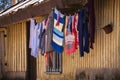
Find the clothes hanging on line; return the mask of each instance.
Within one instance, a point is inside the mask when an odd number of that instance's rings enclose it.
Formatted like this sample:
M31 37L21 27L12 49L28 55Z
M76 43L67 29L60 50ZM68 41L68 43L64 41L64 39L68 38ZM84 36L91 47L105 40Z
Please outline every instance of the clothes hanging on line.
M95 17L94 4L94 0L88 0L88 6L89 20L89 26L90 40L90 48L94 49L93 48L93 44L95 41Z
M88 6L86 5L85 7L80 10L79 15L78 25L79 37L79 43L80 41L79 45L80 55L82 58L84 56L84 52L90 53L89 52L89 39L88 26Z
M48 23L47 24L45 33L46 37L45 50L45 52L49 52L53 51L52 44L51 46L52 42L53 32L52 33L54 21L53 14L53 10L48 17Z
M54 21L53 34L52 42L52 46L54 50L55 51L60 54L63 52L63 48L64 38L64 32L63 32L65 20L64 21L65 17L62 13L60 13L55 7L54 12Z
M74 33L75 37L75 49L78 49L79 42L78 37L78 29L77 31L78 25L78 13L75 13L73 17L73 18L72 22L73 20L72 28L72 32Z
M46 21L45 20L41 22L40 25L40 32L39 37L38 37L40 41L39 42L39 46L40 52L43 56L45 52L45 23Z
M77 34L78 33L77 30L77 23L78 15L76 14L72 16L66 16L66 20L65 24L66 22L65 27L65 52L68 54L74 53L76 50L78 45L78 41Z
M30 18L30 35L29 44L29 48L32 48L32 44L33 38L34 35L33 35L35 23L35 20L32 18Z
M52 44L51 46L52 42L52 31L54 22L53 15L53 11L52 11L46 20L44 20L41 24L41 31L40 29L41 32L39 36L40 41L39 45L40 51L41 49L41 54L44 55L44 53L50 52L53 51Z
M38 55L38 51L39 53L38 48L39 41L38 37L40 32L39 29L40 31L39 27L40 28L38 23L36 24L35 25L35 20L34 19L30 19L31 24L30 25L30 39L29 48L31 48L31 54L33 57L37 57Z
M91 27L91 24L94 25L93 21L95 20L93 19L90 24L91 17L90 16L90 11L88 7L91 4L86 4L79 12L74 14L75 15L70 16L66 16L64 15L59 11L55 8L54 11L51 12L47 18L48 19L43 20L42 22L38 23L35 26L35 22L34 19L31 19L30 28L30 41L29 46L31 49L31 55L35 56L36 58L38 55L38 48L39 46L40 53L43 55L52 51L56 51L58 54L62 54L65 46L65 52L68 54L74 53L78 48L79 47L80 52L80 56L82 57L84 56L84 52L89 53L89 48L90 48L94 47L92 46L94 41L93 37L94 35L94 29L92 29L96 27Z

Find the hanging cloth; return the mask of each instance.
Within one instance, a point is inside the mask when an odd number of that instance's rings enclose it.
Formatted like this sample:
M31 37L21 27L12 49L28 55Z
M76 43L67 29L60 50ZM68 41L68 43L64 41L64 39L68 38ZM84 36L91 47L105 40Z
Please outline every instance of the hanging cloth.
M49 52L53 51L52 44L51 46L52 42L52 40L53 34L52 36L53 33L52 32L54 24L53 11L52 11L48 17L47 23L46 27L47 25L45 34L46 38L45 47L45 52Z
M39 23L35 24L35 20L34 19L30 19L30 41L29 46L31 49L31 55L36 58L37 56L38 58L38 47L39 41L38 37L40 33L39 29L40 31L39 26L39 24L37 24Z
M67 15L66 20L65 24L66 22L65 29L65 52L68 54L74 53L77 49L79 43L78 38L78 33L77 29L78 21L78 14L76 13L72 16L68 16Z
M42 55L44 55L45 51L45 25L46 21L45 20L40 23L40 28L39 41L40 39L39 44L39 48Z
M55 8L54 11L54 21L53 34L52 42L52 46L55 51L60 54L63 52L63 46L64 38L64 34L63 29L65 20L63 19L66 17Z
M89 19L89 26L90 40L90 48L92 48L93 50L93 45L95 37L95 17L94 4L94 0L88 0L88 5Z
M66 20L65 33L65 52L68 54L74 53L75 51L75 36L72 31L73 31L72 28L72 20L73 16L66 16Z
M90 53L89 52L89 40L88 27L88 10L87 12L88 8L87 10L87 4L85 7L80 10L79 15L78 24L79 38L79 43L80 41L79 45L80 55L82 58L84 56L84 52Z
M74 34L75 38L75 49L77 49L79 43L78 36L78 32L77 28L78 24L78 14L76 12L73 17L72 24L72 33Z
M53 68L53 52L48 52L50 53L45 53L46 65L47 68Z
M30 35L29 44L29 48L32 48L32 44L33 38L34 35L33 35L35 24L35 20L32 18L30 18Z

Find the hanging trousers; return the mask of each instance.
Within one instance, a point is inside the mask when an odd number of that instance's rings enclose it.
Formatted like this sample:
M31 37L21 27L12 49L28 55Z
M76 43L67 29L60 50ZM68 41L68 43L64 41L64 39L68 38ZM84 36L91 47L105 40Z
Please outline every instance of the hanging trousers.
M80 56L83 57L84 56L84 52L90 53L89 52L89 40L88 27L88 22L87 21L83 23L84 9L82 9L79 13L78 25L78 29L79 35L78 33L79 37L78 35L79 40L79 44Z

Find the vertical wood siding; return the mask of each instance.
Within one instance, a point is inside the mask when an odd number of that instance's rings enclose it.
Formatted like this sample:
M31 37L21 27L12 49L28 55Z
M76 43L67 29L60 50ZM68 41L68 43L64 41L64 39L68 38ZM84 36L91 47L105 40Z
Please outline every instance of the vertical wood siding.
M55 78L64 77L66 76L75 74L77 69L84 69L89 68L93 69L112 68L112 69L116 68L120 68L120 44L120 21L120 0L95 0L95 6L96 24L96 30L94 47L93 51L91 48L89 55L85 53L85 56L81 58L79 54L79 50L77 50L74 54L68 55L65 53L62 54L63 63L62 64L62 71L63 71L61 75L47 75L43 72L45 72L45 57L40 55L39 56L37 59L37 74L38 80L43 80L46 78ZM26 57L26 26L25 22L19 22L21 23L13 24L7 26L7 51L6 53L7 71L26 71L27 60ZM106 25L110 23L114 23L112 24L114 25L113 32L109 34L105 34L104 30L99 28L101 28L105 26ZM44 18L38 18L37 20L38 22L42 20ZM52 80L54 79L50 79Z
M75 74L77 69L101 69L105 68L109 69L120 68L120 34L120 0L94 0L95 2L95 7L96 25L96 32L95 37L94 50L90 49L90 53L88 54L85 53L85 56L81 58L79 54L79 50L77 50L74 54L68 55L65 53L62 54L63 58L62 58L63 63L62 70L62 75L47 75L43 72L45 72L45 60L44 56L39 55L37 63L38 65L37 69L38 79L39 80L47 78L48 79L52 78L57 79L59 77L63 77L68 75L72 75ZM101 28L110 23L111 23L112 23L114 27L113 28L113 32L109 34L105 34L104 30L103 29L99 29Z
M7 27L7 51L6 55L7 53L6 58L7 62L6 60L7 64L7 71L26 71L26 64L27 66L26 59L27 61L26 56L27 56L26 51L26 23L24 22L19 22L21 23L12 24L8 26Z

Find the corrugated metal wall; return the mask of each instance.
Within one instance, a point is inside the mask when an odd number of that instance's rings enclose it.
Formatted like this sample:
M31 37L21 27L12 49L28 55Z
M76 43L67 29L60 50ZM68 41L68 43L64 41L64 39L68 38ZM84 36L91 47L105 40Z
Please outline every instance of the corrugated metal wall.
M85 54L85 56L81 58L79 55L79 50L75 53L71 55L66 55L68 54L63 53L63 64L62 68L63 70L62 75L47 75L43 72L45 72L45 58L40 55L37 61L37 68L38 80L44 79L46 78L50 79L51 77L55 79L55 78L57 79L59 77L64 77L69 75L76 76L72 74L75 74L77 69L84 69L88 68L95 69L111 68L112 69L116 68L120 68L120 45L119 47L120 41L120 36L119 32L120 24L120 0L95 0L95 6L96 24L96 29L95 40L94 49L92 50L91 48L90 53L91 54ZM110 23L113 23L114 27L113 29L114 29L112 33L106 35L103 29L99 29L101 28Z
M26 71L27 62L26 59L27 61L26 57L27 59L26 55L27 57L26 48L26 22L19 22L21 23L12 24L7 26L7 53L6 51L7 56L6 54L7 71Z

